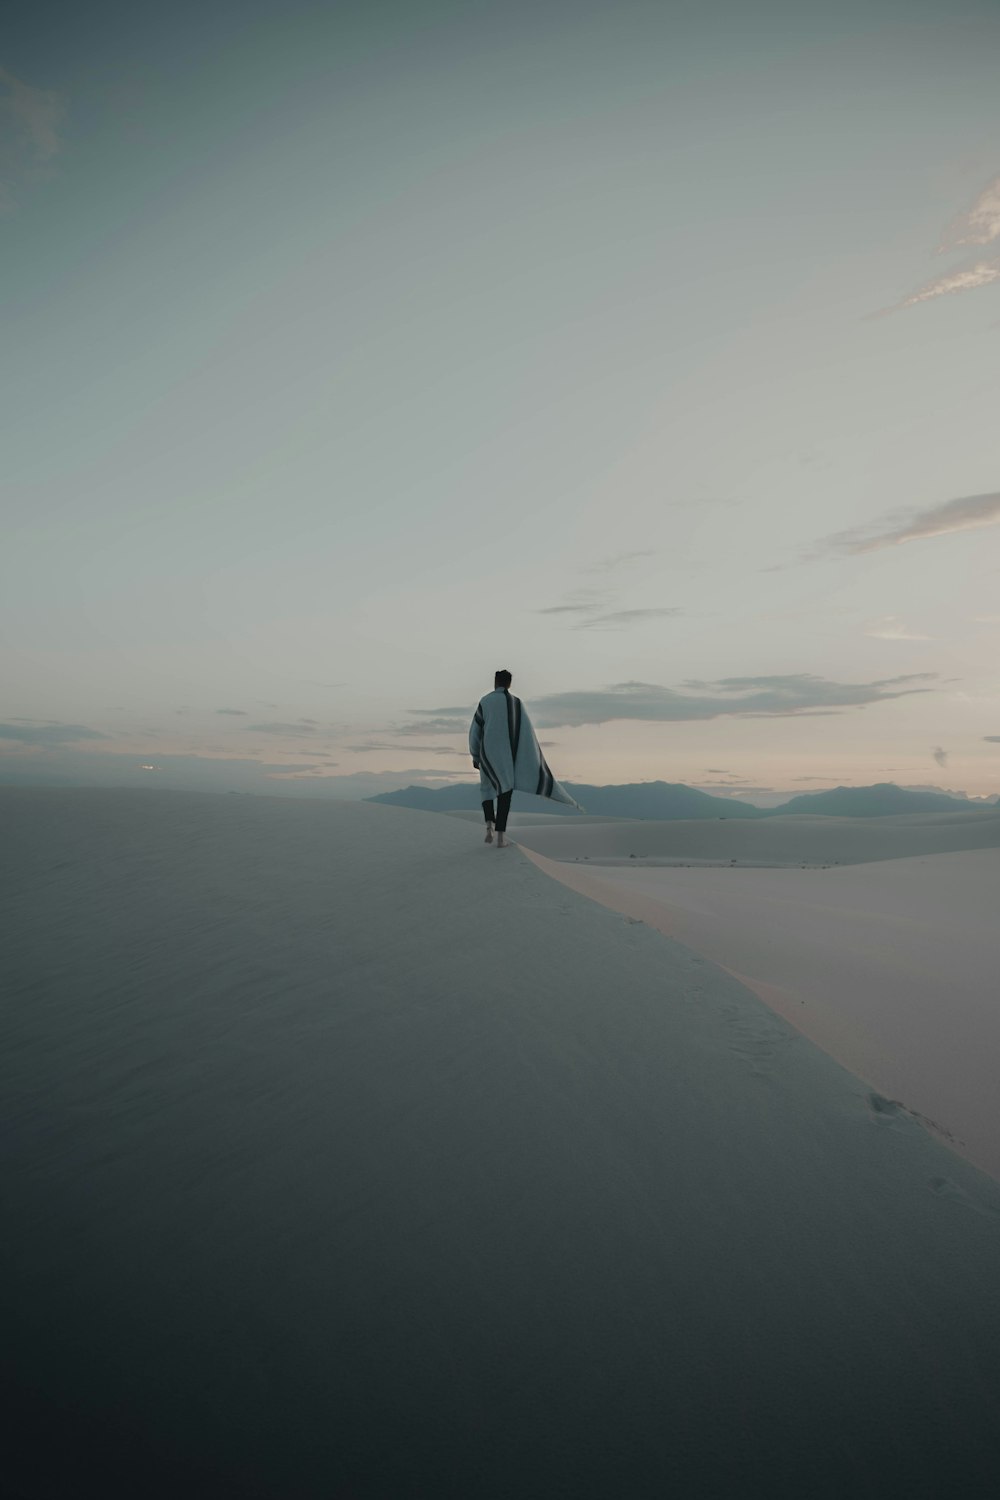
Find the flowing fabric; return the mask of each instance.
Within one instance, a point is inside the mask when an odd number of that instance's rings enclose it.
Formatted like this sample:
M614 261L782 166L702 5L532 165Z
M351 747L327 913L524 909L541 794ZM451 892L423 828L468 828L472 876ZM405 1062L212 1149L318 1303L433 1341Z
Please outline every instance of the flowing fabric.
M492 799L503 792L517 790L571 805L582 811L580 805L553 775L545 759L529 717L520 700L505 689L497 689L480 700L470 728L469 747L474 764L479 768L482 800Z

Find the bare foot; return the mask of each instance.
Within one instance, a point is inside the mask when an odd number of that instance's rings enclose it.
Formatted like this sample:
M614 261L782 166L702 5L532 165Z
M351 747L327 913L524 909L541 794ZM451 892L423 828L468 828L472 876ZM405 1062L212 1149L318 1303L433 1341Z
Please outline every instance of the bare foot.
M493 826L490 822L486 824L487 829L484 842L489 843L493 842Z

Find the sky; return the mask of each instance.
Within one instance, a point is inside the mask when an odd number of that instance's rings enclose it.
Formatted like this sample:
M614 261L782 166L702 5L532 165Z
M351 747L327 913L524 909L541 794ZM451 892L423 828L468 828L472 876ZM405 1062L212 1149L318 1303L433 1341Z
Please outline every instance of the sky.
M886 780L991 795L1000 790L1000 11L996 0L844 0L840 3L650 0L324 4L287 0L71 5L40 2L11 19L0 42L0 225L4 335L0 345L0 782L75 780L361 797L403 785L474 781L468 724L496 669L508 667L560 780L594 784L663 779L750 798Z

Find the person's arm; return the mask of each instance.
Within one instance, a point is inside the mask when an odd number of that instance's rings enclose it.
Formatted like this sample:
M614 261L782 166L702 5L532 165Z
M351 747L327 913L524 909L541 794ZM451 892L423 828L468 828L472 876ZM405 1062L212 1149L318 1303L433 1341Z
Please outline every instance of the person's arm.
M469 734L469 746L474 768L478 770L483 738L484 719L480 703L472 721Z

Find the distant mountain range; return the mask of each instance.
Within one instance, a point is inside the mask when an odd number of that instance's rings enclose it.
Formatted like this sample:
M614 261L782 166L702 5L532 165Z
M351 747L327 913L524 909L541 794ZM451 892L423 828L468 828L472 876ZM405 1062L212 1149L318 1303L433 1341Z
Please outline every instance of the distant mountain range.
M717 818L741 819L800 814L852 817L875 817L928 812L1000 812L996 803L982 804L941 792L906 790L890 782L855 788L843 787L796 796L778 807L763 809L737 799L716 797L685 785L657 781L634 784L595 786L567 782L563 783L590 816L665 821ZM454 784L437 789L415 786L370 797L367 801L442 813L482 809L478 784ZM516 791L512 799L512 811L579 816L573 807Z
M768 813L784 815L802 813L850 817L875 817L926 812L997 811L995 805L974 802L942 792L904 789L893 783L881 783L865 787L840 787L816 793L798 795Z

